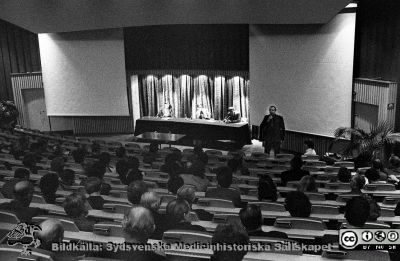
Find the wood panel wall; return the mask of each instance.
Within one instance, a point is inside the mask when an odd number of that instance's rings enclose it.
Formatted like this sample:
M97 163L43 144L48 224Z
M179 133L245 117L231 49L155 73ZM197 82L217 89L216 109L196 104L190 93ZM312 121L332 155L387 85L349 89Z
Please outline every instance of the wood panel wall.
M0 19L0 99L13 100L13 93L11 81L11 73L21 73L41 71L40 55L39 52L38 39L37 35Z

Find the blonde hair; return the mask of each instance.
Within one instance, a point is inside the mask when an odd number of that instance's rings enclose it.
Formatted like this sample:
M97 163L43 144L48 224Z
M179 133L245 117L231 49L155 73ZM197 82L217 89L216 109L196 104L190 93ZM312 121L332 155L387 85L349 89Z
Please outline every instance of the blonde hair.
M154 210L156 211L159 209L161 201L161 199L157 193L155 192L146 192L141 196L140 205L150 210Z

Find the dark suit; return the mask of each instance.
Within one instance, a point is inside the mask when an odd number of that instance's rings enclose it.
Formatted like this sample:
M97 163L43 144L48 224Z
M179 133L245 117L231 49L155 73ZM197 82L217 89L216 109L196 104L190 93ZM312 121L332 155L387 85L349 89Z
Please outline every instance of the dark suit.
M279 115L266 115L260 125L260 135L259 140L265 142L264 146L266 154L270 152L271 148L274 148L275 155L280 152L280 147L281 143L284 139L285 133L285 127L283 117Z
M241 118L240 117L240 113L238 113L234 111L230 112L229 111L226 117L225 120L226 121L229 123L233 123L240 122Z

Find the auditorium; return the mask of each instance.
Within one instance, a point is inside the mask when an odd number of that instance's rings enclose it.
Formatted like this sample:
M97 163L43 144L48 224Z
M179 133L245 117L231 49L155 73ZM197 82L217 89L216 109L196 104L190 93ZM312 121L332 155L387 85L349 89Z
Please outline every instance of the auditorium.
M0 0L0 260L75 260L86 261L127 260L212 261L311 260L400 260L400 113L398 83L400 79L400 2L396 0L168 0L70 0L66 1L20 0L8 1Z

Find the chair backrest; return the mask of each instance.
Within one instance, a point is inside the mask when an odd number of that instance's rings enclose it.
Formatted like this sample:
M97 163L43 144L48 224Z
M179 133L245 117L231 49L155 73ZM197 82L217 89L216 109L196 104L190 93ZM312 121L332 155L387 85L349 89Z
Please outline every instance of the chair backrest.
M276 154L275 157L279 159L286 159L290 160L294 158L294 154L284 154L280 153L282 154Z
M299 181L291 181L287 182L287 187L296 188L298 187Z
M383 204L386 205L397 205L399 203L400 199L399 197L385 197L383 201Z
M120 213L124 214L128 212L132 207L133 206L129 204L117 203L105 203L103 206L103 210L107 212L116 213Z
M382 206L381 211L381 216L386 217L393 217L395 216L394 209L392 208L383 208Z
M356 196L360 196L359 195L353 194L341 194L340 196L339 194L336 200L336 201L341 202L346 202Z
M164 194L160 195L161 197L161 202L164 203L168 204L171 201L176 199L177 197L176 195L170 194Z
M169 174L164 172L151 170L146 170L145 173L145 177L149 177L165 179L169 178Z
M269 156L270 155L263 152L252 152L251 155L251 157L256 158L268 158Z
M56 259L54 259L54 255L52 252L40 249L33 248L30 255L28 256L22 254L22 247L21 245L17 246L11 246L3 244L1 244L0 247L0 256L2 261L16 261L14 260L23 261L52 261Z
M323 167L326 167L326 162L322 161L314 160L313 161L309 160L310 161L305 161L305 166Z
M325 186L327 189L331 189L335 190L334 189L348 190L352 189L350 187L350 183L343 183L339 182L335 182L333 183L329 183L325 184Z
M212 222L217 223L230 223L241 224L241 222L240 218L238 214L218 213L215 213L213 217Z
M208 155L216 155L214 156L218 155L222 155L222 151L218 150L205 150L205 153Z
M32 222L36 224L39 224L44 221L51 218L55 218L59 220L62 224L64 228L65 231L78 232L79 232L79 228L77 226L74 222L74 221L67 218L61 218L57 216L52 216L44 215L42 216L37 216L32 218Z
M334 166L342 167L345 167L349 169L354 169L354 162L344 161L338 161L340 162L336 162L335 161Z
M20 221L16 214L8 211L2 210L0 210L0 221L6 223L16 224L20 223Z
M332 173L337 174L340 168L340 166L326 166L325 171L325 172L330 173Z
M248 196L251 196L258 197L258 190L256 189L249 189L247 193Z
M42 197L44 196L34 194L32 198L32 199L31 203L46 204L46 202L44 198Z
M207 244L211 243L212 238L212 234L207 232L202 232L183 230L168 230L163 233L162 241L165 242L169 243L182 242L190 244L196 243L197 242Z
M339 207L335 206L319 205L312 205L312 212L310 213L317 214L328 214L335 215L339 214Z
M232 201L230 200L221 199L215 198L200 198L197 203L199 205L212 207L229 208L235 208L235 207Z
M280 203L268 202L251 202L251 204L254 204L259 206L262 211L270 211L285 212L286 210L284 205Z
M123 236L123 230L122 225L121 223L113 222L101 222L96 224L95 224L93 229L93 233L106 236L110 236L121 237L122 234Z
M135 143L125 143L125 147L128 148L136 148L140 149L141 148L139 144Z
M325 199L325 195L321 193L315 193L309 192L305 192L305 193L311 202L312 201L324 201Z
M372 191L376 190L387 191L392 191L396 190L395 185L386 183L371 183L373 184L368 184L364 186L365 191L366 190L370 190Z
M322 220L313 219L309 218L300 218L290 217L288 218L277 218L274 225L276 227L290 228L297 229L320 230L325 230L326 228Z
M320 156L318 155L302 155L303 162L304 161L315 160L319 160Z
M380 228L390 228L390 225L385 223L377 222L366 222L363 228L379 229ZM342 228L347 228L348 226L347 222L343 222L341 226L339 227Z
M291 247L287 248L287 250L282 248L282 244L294 246L294 245L298 245L297 241L285 238L281 238L261 237L256 237L251 236L249 239L251 243L256 244L254 243L259 243L263 245L269 245L270 247L268 251L269 252L278 252L282 254L303 255L301 248L295 248Z

